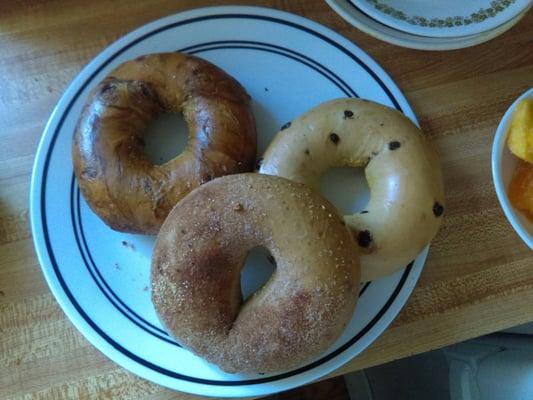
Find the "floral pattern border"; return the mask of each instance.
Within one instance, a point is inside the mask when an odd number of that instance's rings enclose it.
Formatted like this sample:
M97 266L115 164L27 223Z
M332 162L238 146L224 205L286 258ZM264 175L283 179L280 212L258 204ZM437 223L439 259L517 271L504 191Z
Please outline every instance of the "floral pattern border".
M414 25L425 27L438 28L448 28L456 26L462 26L479 23L489 18L493 17L513 4L517 0L495 0L490 3L490 7L486 8L481 8L477 11L467 16L454 16L443 18L427 18L419 16L410 16L399 10L381 2L378 0L365 0L378 10L392 17Z

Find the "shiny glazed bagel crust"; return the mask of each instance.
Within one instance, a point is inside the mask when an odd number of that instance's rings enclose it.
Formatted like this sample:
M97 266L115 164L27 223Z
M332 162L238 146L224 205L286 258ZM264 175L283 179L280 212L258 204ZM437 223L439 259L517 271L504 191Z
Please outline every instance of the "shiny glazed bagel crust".
M199 58L177 53L162 53L144 56L122 64L112 71L90 94L82 113L74 135L72 154L75 173L82 192L90 207L113 229L126 232L157 233L162 223L174 205L193 188L218 176L252 170L256 152L256 131L249 97L239 83L217 67ZM179 155L163 165L153 165L144 153L143 136L149 122L160 113L173 112L182 114L188 126L189 136L186 149Z
M276 175L309 185L318 190L321 176L330 168L343 166L364 167L370 191L370 200L364 210L357 214L344 216L347 224L351 227L361 253L361 268L363 281L372 280L406 266L434 237L441 223L444 206L444 195L442 175L437 155L417 127L407 118L397 111L373 102L355 99L338 99L323 104L298 117L278 133L264 154L260 172L265 174Z
M169 333L182 345L228 372L254 373L274 372L294 368L320 355L337 339L353 315L359 289L359 259L356 245L350 232L331 204L306 186L282 178L256 174L236 174L215 179L194 190L176 205L161 228L154 249L151 269L152 299L159 317ZM256 246L265 246L276 260L276 269L266 284L243 303L240 288L240 272L249 251Z

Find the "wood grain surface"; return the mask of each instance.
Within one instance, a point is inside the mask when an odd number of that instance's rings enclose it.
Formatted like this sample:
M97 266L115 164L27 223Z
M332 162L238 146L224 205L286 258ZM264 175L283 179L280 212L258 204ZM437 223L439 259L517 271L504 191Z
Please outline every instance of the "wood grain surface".
M340 374L422 352L533 320L533 255L516 235L500 209L491 180L490 153L492 138L500 118L511 102L533 84L533 11L508 32L490 42L468 49L444 52L424 52L396 47L369 37L347 24L322 1L290 0L239 1L282 9L313 19L344 35L370 54L390 74L407 96L427 135L432 138L441 156L447 195L447 212L443 226L433 244L422 276L408 303L392 325L369 349L334 374ZM49 399L61 398L108 399L188 399L194 397L165 389L133 375L112 362L89 344L65 317L45 283L34 252L28 220L28 200L32 163L45 123L62 93L81 68L109 43L144 23L179 11L215 3L207 1L169 1L133 2L128 0L106 1L0 1L0 398Z

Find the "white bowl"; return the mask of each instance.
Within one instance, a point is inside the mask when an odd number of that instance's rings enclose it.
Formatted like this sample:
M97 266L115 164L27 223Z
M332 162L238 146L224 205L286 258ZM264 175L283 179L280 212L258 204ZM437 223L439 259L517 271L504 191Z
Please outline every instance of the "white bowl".
M506 144L507 132L511 122L512 114L517 103L526 98L533 99L533 88L531 88L520 96L508 109L500 122L495 135L492 148L492 172L495 189L498 198L505 215L517 233L529 248L533 250L533 222L529 221L525 215L511 205L507 195L507 189L516 167L518 163L518 158L510 152Z

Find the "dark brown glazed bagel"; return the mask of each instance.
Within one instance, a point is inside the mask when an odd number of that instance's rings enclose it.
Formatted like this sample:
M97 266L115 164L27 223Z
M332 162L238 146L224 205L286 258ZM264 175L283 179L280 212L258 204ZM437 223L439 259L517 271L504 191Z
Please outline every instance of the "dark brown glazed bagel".
M351 233L332 205L307 186L278 177L258 174L236 174L215 179L195 189L179 202L171 212L160 230L153 253L151 271L152 299L159 318L169 333L180 343L198 355L231 373L274 372L293 368L320 355L339 337L353 314L359 291L360 274L357 247ZM240 272L249 251L259 245L266 247L276 260L276 269L265 285L243 303L240 288Z
M75 131L72 152L75 173L82 192L91 209L115 230L136 233L156 233L173 206L195 187L218 176L252 170L256 152L256 130L249 97L240 84L219 68L206 61L192 56L176 53L162 53L144 56L124 63L112 71L90 94ZM143 137L148 123L158 115L167 112L181 113L188 125L189 135L186 149L179 155L163 165L155 165L149 161L143 150Z

